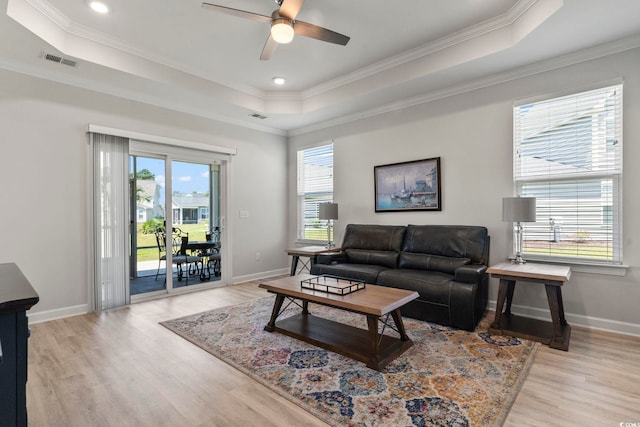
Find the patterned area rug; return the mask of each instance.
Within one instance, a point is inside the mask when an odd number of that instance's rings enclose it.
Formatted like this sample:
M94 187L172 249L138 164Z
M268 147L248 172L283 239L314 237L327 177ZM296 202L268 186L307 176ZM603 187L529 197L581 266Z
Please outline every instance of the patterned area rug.
M415 345L380 372L368 368L362 363L277 333L269 333L262 330L269 320L274 298L269 297L234 306L222 308L163 322L164 326L253 378L333 426L501 426L525 379L539 345L525 340L489 335L482 324L472 333L405 318L405 328ZM366 329L366 320L364 316L322 306L310 304L312 314ZM297 305L288 308L279 319L299 313Z

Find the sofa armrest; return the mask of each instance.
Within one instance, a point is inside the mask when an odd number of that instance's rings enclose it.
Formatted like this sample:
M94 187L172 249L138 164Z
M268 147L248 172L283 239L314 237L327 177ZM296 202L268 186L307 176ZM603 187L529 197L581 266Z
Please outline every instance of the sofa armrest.
M487 265L468 264L463 266L456 268L454 272L454 281L459 282L466 283L479 284L484 276L486 275Z
M337 252L335 253L321 254L317 256L316 263L319 264L326 264L326 265L338 263L347 262L347 254L344 252Z

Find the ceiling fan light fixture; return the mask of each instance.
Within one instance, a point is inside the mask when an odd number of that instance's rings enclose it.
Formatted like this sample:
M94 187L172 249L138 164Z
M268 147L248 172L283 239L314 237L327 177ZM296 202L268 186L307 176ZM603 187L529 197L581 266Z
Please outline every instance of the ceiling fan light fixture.
M294 35L294 29L291 20L284 18L277 18L272 21L271 31L271 35L274 40L275 41L280 44L286 44L290 43L293 39Z

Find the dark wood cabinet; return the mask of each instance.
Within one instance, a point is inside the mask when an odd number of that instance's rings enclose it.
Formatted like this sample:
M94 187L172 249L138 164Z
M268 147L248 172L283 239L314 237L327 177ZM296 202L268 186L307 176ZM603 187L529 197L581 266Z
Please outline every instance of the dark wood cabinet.
M39 301L39 296L15 263L5 263L0 265L0 426L27 426L26 391L29 329L26 312Z

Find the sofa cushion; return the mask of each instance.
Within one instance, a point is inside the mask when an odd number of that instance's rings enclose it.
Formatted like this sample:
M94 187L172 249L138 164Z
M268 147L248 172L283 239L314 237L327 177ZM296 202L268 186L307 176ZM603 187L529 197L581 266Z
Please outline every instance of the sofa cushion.
M388 268L378 265L356 264L344 263L346 264L315 264L311 269L311 274L318 275L328 275L363 281L370 284L375 284L379 273L379 272Z
M406 227L402 226L380 225L352 224L348 224L345 229L345 233L341 247L343 250L350 249L360 249L378 251L391 251L400 252Z
M362 264L372 264L384 266L390 268L394 268L397 266L398 254L397 252L387 251L379 251L359 249L346 249L345 251L349 263Z
M401 251L435 255L447 257L468 258L475 264L486 264L488 260L489 239L487 229L480 226L459 226L437 225L408 225L406 231Z
M380 285L416 291L420 295L419 299L427 302L448 306L450 302L450 293L453 282L453 276L449 274L439 272L408 269L388 269L383 271L378 275L377 284Z
M436 271L450 274L454 274L456 268L469 264L471 260L468 258L447 257L435 255L404 252L400 252L398 267L402 268L431 271Z

